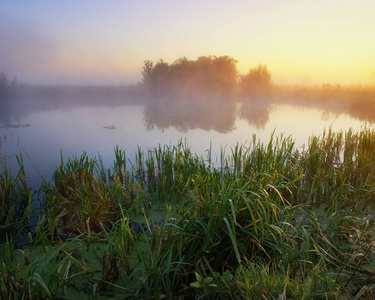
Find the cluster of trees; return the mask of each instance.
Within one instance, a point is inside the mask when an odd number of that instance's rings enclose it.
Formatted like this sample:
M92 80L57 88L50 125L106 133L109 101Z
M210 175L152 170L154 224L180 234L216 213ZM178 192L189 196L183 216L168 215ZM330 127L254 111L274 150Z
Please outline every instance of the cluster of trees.
M0 74L0 100L4 100L6 97L10 96L11 92L18 86L18 83L17 78L14 78L11 82L6 75L3 70Z
M231 98L232 99L239 94L245 97L251 97L264 96L270 91L273 86L270 73L265 65L259 65L249 70L248 73L242 76L238 74L237 65L237 61L229 56L202 56L194 60L190 60L185 57L180 58L170 65L162 59L155 63L149 60L145 61L142 70L143 80L143 84L133 88L131 94L139 98L145 96L145 99L152 97L173 99L174 101L180 99L216 99L218 100ZM19 88L24 85L19 85L16 78L11 82L3 71L0 74L0 100L6 99L19 92ZM36 87L32 88L33 92L37 94L43 94L51 90L53 94L58 93L60 87ZM70 89L67 87L62 88L66 92ZM101 91L107 88L100 87ZM80 92L85 89L79 88ZM84 94L87 94L86 89Z
M142 71L143 79L144 84L148 92L154 96L185 96L192 97L196 96L201 97L216 97L225 98L235 95L239 89L243 96L252 96L269 91L272 86L271 75L266 65L260 65L252 69L245 75L239 76L237 68L237 61L231 57L227 56L202 56L195 60L189 60L185 57L180 58L170 65L162 59L155 63L149 60L145 61Z
M255 67L250 69L248 73L240 77L239 85L240 85L241 94L244 96L263 96L269 92L272 89L273 85L271 78L271 74L268 70L266 65L259 64L259 65Z
M238 72L236 65L237 61L228 56L223 56L219 57L213 56L203 56L194 61L183 57L177 60L172 64L167 63L161 59L155 64L151 61L145 61L142 71L144 83L149 92L156 96L178 95L189 96L221 96L226 97L233 94L236 89Z
M217 56L200 57L193 62L184 57L177 60L172 64L168 64L164 60L160 60L155 64L151 61L145 61L142 72L143 76L143 87L148 93L146 99L157 99L157 101L145 101L145 122L147 129L151 130L157 127L160 131L172 126L182 132L197 128L225 133L232 131L237 117L248 120L248 122L261 128L268 122L270 101L244 101L240 112L237 111L236 103L238 95L248 98L256 99L265 98L273 86L270 73L265 65L259 65L249 70L247 74L239 76L236 65L237 61L227 56L218 57Z

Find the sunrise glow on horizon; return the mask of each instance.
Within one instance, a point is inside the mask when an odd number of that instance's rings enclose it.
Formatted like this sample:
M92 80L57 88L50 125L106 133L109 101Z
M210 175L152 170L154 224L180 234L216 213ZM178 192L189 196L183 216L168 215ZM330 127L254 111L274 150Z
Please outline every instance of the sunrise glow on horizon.
M141 69L145 60L157 61L161 58L170 63L181 57L194 60L198 57L212 55L218 56L229 55L238 61L237 67L240 74L244 74L251 68L261 63L267 65L275 82L281 84L318 84L326 82L345 84L375 84L375 41L372 37L375 30L375 1L283 1L269 0L261 2L257 1L139 1L135 2L119 1L102 2L85 0L56 2L44 1L10 1L0 0L0 69L11 77L17 76L21 82L37 84L103 84L136 83L142 80Z

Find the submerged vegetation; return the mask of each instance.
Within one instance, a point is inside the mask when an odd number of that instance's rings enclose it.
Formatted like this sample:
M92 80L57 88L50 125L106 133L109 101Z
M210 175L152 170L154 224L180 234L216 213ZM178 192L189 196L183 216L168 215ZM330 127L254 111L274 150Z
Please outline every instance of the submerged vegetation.
M89 158L86 153L62 161L49 182L45 181L33 198L28 189L21 156L19 173L13 177L3 159L1 176L2 232L0 286L0 298L28 299L47 298L71 299L84 294L90 299L185 299L373 299L375 291L374 238L375 131L365 128L359 132L334 132L327 130L320 136L311 137L305 149L297 150L291 137L272 136L268 144L263 144L254 137L250 145L236 145L227 154L223 148L220 158L212 157L210 148L204 158L193 154L187 144L181 141L177 145L161 146L145 151L139 149L133 163L129 163L126 152L116 146L113 166L106 170L100 158ZM28 227L32 207L30 198L41 207L33 209L39 217L32 229ZM19 245L15 241L22 234L27 240L26 245ZM28 207L18 213L12 213L21 207Z

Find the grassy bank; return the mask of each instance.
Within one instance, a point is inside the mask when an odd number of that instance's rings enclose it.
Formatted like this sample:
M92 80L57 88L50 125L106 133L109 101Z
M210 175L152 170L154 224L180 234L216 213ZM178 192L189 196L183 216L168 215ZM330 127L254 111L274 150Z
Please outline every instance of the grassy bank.
M125 151L116 147L114 165L106 170L100 157L90 158L84 153L79 157L61 158L61 163L54 173L50 182L44 182L33 201L42 203L37 224L31 232L27 226L32 207L25 177L21 159L19 175L13 177L4 162L1 178L2 207L26 207L8 222L10 210L2 210L1 226L7 227L1 248L0 293L1 298L28 299L48 298L72 299L84 294L89 299L286 299L373 299L375 271L373 241L373 208L375 180L375 131L365 128L359 132L333 132L328 130L320 136L311 138L303 150L297 149L290 137L272 136L266 145L254 138L248 145L236 145L227 154L223 149L217 162L208 148L205 158L193 154L187 144L167 145L148 150L139 149L133 164L128 161ZM22 233L29 239L27 245L19 249L14 240ZM3 192L13 183L13 193Z

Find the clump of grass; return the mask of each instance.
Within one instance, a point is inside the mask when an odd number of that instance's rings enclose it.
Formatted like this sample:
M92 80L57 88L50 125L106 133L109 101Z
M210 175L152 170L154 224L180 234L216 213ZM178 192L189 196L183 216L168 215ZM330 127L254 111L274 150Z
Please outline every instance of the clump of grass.
M31 194L27 182L27 178L22 159L22 152L19 156L15 156L19 165L19 169L15 176L7 166L6 159L5 157L0 158L0 165L1 169L0 178L0 243L5 241L6 236L9 235L15 236L21 233L27 224L28 222L28 218L31 212L32 206Z
M182 271L184 267L185 260L179 256L178 246L181 240L180 235L176 227L171 223L167 223L163 226L159 226L150 224L145 216L147 226L144 230L144 234L142 238L144 245L142 248L135 248L140 261L139 271L141 272L142 283L138 292L139 294L142 289L146 297L151 297L160 298L164 293L170 299L179 292L181 286L182 276ZM171 213L171 209L169 206L165 219L169 219Z
M20 256L23 260L14 266L10 264L3 263L0 267L0 297L3 299L51 299L56 297L60 293L66 295L67 287L73 284L77 284L84 274L90 273L82 261L75 259L69 249L74 240L50 249L46 249L46 252L37 257L33 257L32 253L26 252L19 250Z
M319 205L323 204L332 212L349 206L353 208L364 206L371 204L371 195L374 191L375 177L375 159L374 155L375 139L374 131L364 127L360 132L354 133L351 129L346 133L340 132L336 133L331 130L324 131L322 136L317 136L311 137L306 151L302 153L300 160L300 165L305 176L302 184L302 188L305 195L300 201L312 203Z
M203 160L203 159L192 153L186 141L184 143L181 139L176 146L167 145L161 146L148 150L147 157L144 161L141 159L143 156L139 149L137 157L137 174L145 174L142 176L137 177L145 181L149 191L151 193L160 200L165 201L176 199L179 199L184 192L190 188L191 179L190 179L192 174L196 174L205 173L207 168Z
M75 236L83 234L88 236L95 235L102 231L102 226L106 225L115 220L118 212L118 205L122 203L126 204L129 199L129 192L126 190L118 177L111 178L111 184L109 185L101 179L103 173L95 159L89 159L85 152L80 158L77 157L69 158L65 165L61 154L61 162L60 166L53 175L52 180L52 185L45 185L44 187L48 200L48 204L52 212L48 219L53 220L53 228L57 229L61 228L67 235L74 234Z
M21 280L16 270L5 268L0 286L2 295L16 294L26 286L40 297L60 296L67 283L76 284L71 266L62 279L60 270L67 270L67 263L76 264L77 271L91 287L98 298L110 287L128 291L127 285L132 281L138 284L130 290L140 298L167 298L191 296L197 298L268 299L357 298L366 293L370 298L375 276L369 267L374 259L373 238L373 225L368 209L372 204L375 182L374 131L366 128L359 132L336 133L328 130L321 136L311 137L306 150L297 150L291 137L272 135L270 141L264 145L254 137L250 145L235 145L226 156L224 148L216 166L209 150L207 160L192 153L186 142L146 150L138 149L135 162L129 171L125 151L116 147L113 168L105 169L101 159L89 159L85 153L79 158L75 156L60 164L49 184L44 184L44 195L47 200L43 216L37 227L35 242L43 242L44 253L49 253L49 244L43 237L49 234L53 240L54 233L77 236L86 245L87 251L94 249L100 235L107 243L97 256L102 269L89 274L87 268L68 258L61 265L61 256L55 263L60 266L46 277L35 268L30 270L29 279L34 282L35 292ZM14 262L14 240L8 239L4 247L3 263ZM157 209L166 211L164 218L152 225L152 213ZM52 277L58 284L50 284ZM60 240L62 246L68 243Z
M315 266L301 263L295 267L279 268L277 266L258 262L247 265L245 269L240 272L236 272L233 282L236 287L236 294L239 299L347 299L347 293L342 284L334 281L329 271L324 266L318 265Z

